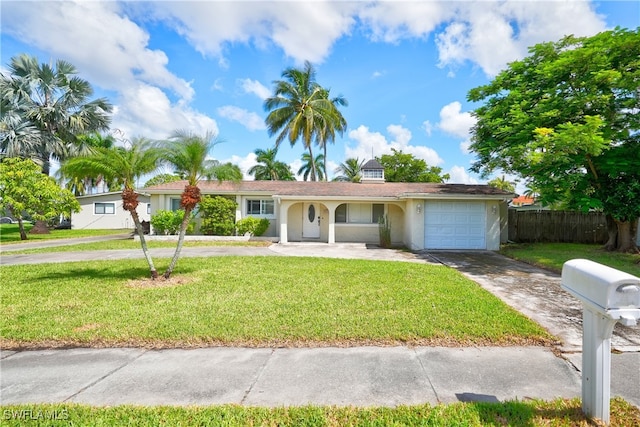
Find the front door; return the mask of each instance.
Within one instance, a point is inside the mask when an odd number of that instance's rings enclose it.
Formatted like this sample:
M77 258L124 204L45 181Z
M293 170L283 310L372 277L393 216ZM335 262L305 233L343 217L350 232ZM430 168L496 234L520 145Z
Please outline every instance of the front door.
M320 238L320 216L319 205L314 203L304 203L303 208L303 238Z

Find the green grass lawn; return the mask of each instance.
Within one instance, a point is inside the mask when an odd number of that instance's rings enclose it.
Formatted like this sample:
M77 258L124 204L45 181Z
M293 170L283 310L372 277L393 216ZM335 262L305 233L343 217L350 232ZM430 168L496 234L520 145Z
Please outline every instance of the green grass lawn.
M569 260L579 258L588 259L629 273L640 277L640 256L631 254L626 254L604 251L601 245L575 244L569 243L536 243L534 244L515 244L503 245L500 251L503 255L560 273L565 262Z
M109 229L104 230L100 229L96 230L92 229L87 230L51 230L51 234L28 234L28 241L48 240L53 239L59 239L96 236L128 233L132 230L118 229L113 230ZM20 237L18 224L0 224L0 243L4 244L8 244L21 242ZM27 232L32 228L32 224L29 224L24 227Z
M549 343L552 339L545 330L454 270L447 267L412 263L316 258L274 257L181 258L179 268L171 282L146 280L148 269L143 259L0 267L3 283L0 292L3 309L0 313L0 344L5 348L80 346L120 346L181 347L215 345L279 346L389 344L492 345ZM155 260L160 271L169 260Z
M12 405L2 407L3 425L10 426L38 425L47 426L109 426L113 425L166 426L322 426L340 427L347 426L432 426L436 427L467 426L528 426L585 427L602 425L588 419L582 414L580 399L557 399L549 402L537 400L513 401L501 403L459 403L447 405L429 405L401 406L393 408L377 407L366 408L314 406L266 408L232 405L177 407L166 406L154 407L126 406L104 407L93 407L85 405L67 404ZM617 398L611 401L610 426L625 427L639 426L640 421L640 410L621 399ZM29 422L28 417L37 418L41 413L42 419Z

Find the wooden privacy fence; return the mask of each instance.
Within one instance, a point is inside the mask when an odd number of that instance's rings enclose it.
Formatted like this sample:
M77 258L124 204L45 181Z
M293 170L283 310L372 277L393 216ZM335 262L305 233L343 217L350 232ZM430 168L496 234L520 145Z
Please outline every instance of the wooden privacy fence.
M518 211L514 209L509 209L508 220L508 239L513 242L522 243L545 242L588 243L604 244L608 237L605 217L604 213L593 212L585 213L569 211Z

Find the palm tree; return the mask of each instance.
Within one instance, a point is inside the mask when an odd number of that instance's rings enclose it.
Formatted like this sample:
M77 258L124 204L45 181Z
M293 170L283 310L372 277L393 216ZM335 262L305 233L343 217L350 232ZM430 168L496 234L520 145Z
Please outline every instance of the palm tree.
M275 160L278 149L275 147L267 150L257 149L255 151L257 164L252 167L248 170L248 174L253 175L256 180L280 180L291 181L296 180L290 168L286 163Z
M177 263L183 245L187 227L194 209L201 199L201 192L197 184L204 178L211 179L215 177L219 180L228 179L240 179L239 168L235 167L229 163L221 164L216 160L208 159L209 153L219 142L214 133L208 132L203 136L182 130L178 130L162 145L162 159L174 167L176 173L186 180L187 184L182 192L180 205L184 210L184 215L181 225L176 250L169 266L163 275L167 280L172 273Z
M334 171L335 174L339 174L334 178L334 181L356 182L360 182L361 178L361 173L364 160L360 160L357 158L349 158L345 160L345 162L340 164Z
M40 141L40 132L31 122L24 120L20 113L21 108L19 108L7 99L0 98L0 110L2 114L0 116L0 157L19 157L32 158L32 160L37 160L33 154L36 152ZM4 84L4 79L1 79L0 84ZM17 104L24 104L24 101ZM4 85L2 90L4 94Z
M299 175L303 175L303 180L306 181L308 180L313 181L320 181L324 180L323 172L324 168L324 155L320 154L312 160L312 159L308 153L304 153L301 158L303 162L303 164L299 169L297 173ZM314 165L316 166L314 169Z
M96 148L93 154L71 158L65 161L61 166L64 175L70 177L103 177L113 182L118 182L122 189L123 208L130 212L138 234L144 254L149 266L152 279L156 279L158 275L148 249L144 236L144 232L136 209L138 205L138 195L134 190L135 182L142 176L152 172L158 167L160 151L154 147L149 140L140 138L132 141L125 147Z
M286 137L292 146L301 138L305 149L309 151L309 157L311 161L312 177L318 176L317 166L314 162L315 158L313 154L312 143L314 139L318 143L330 141L335 135L336 130L342 131L346 125L342 128L336 114L338 101L334 104L328 97L329 91L321 87L315 80L315 71L312 65L307 60L303 69L289 68L282 73L283 80L275 81L274 95L265 100L264 107L269 113L265 121L270 136L277 134L276 141L276 149Z
M76 68L66 61L58 60L53 68L50 64L39 64L37 58L23 54L12 58L9 66L10 76L1 75L0 86L4 107L14 116L20 119L23 128L31 126L37 130L37 142L33 144L25 144L19 155L23 157L35 158L42 167L43 174L49 175L51 158L62 161L72 155L78 154L80 148L77 143L76 135L95 131L108 130L112 105L104 98L89 100L94 91L88 82L76 76L77 72Z
M318 143L323 149L324 159L327 160L327 143L330 142L335 143L335 136L336 130L341 136L347 128L347 122L338 109L338 106L347 106L348 104L347 100L341 96L330 99L330 100L333 105L333 109L331 110L331 114L326 118L330 119L325 122L324 126L317 135L316 139ZM326 160L324 166L324 178L328 180L328 176L326 168ZM329 90L327 90L326 97L329 98Z
M90 102L89 98L93 93L91 86L87 81L75 76L77 72L74 66L64 60L58 60L54 68L48 64L39 64L37 58L24 54L12 58L9 66L10 76L2 74L0 80L0 93L2 97L4 110L11 115L12 127L15 137L2 141L2 145L13 144L15 149L16 137L24 142L17 151L19 156L32 159L42 166L42 173L50 175L50 163L52 159L63 161L73 155L85 154L76 143L76 135L88 132L108 129L112 107L104 97ZM30 233L45 234L50 232L44 221L37 221Z
M80 177L76 176L72 177L65 177L62 169L59 169L56 175L59 182L64 183L65 187L71 191L77 196L85 195L87 192L92 193L95 188L101 186L110 190L115 190L119 189L119 184L110 182L103 176L91 177L93 176ZM109 149L115 145L115 138L111 135L105 136L97 132L88 134L78 135L77 139L81 152L88 153L94 153L98 148Z
M511 182L506 179L505 175L500 176L502 177L497 177L492 180L488 181L488 185L495 188L509 192L515 192L515 185Z

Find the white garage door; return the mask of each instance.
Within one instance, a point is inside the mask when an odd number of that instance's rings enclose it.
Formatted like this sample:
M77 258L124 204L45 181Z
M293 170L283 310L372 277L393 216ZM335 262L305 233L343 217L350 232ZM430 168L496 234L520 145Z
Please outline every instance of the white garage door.
M425 249L486 249L485 235L486 231L486 202L440 201L441 202L427 201L425 205Z

